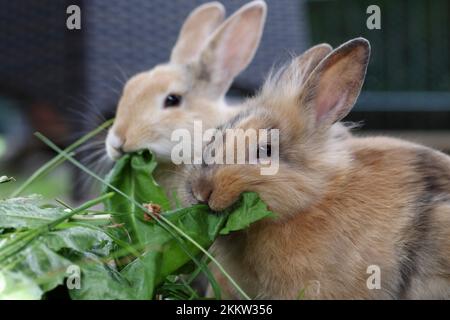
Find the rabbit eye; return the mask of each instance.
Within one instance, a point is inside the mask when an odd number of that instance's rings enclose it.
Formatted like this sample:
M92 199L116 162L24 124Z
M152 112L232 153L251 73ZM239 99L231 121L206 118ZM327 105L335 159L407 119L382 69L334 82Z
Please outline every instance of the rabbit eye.
M267 146L262 147L258 147L257 150L257 158L260 159L262 157L266 157L266 155L269 159L271 156L271 145L269 144L265 145ZM263 152L263 154L259 153L262 152Z
M179 95L175 94L169 94L165 99L164 104L164 108L175 107L176 107L180 106L182 99L183 98Z

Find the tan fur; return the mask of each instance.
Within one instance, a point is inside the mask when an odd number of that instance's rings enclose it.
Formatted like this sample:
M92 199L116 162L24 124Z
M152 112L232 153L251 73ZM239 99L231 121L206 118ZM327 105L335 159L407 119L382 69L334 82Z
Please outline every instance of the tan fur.
M106 144L107 151L111 158L116 159L124 152L131 152L143 149L149 149L155 154L160 164L155 173L157 180L171 196L175 186L179 185L183 176L178 172L179 168L171 163L171 150L179 142L170 140L175 129L186 129L193 133L194 121L202 121L203 130L214 127L231 118L239 111L238 107L227 106L224 97L232 81L251 61L261 38L267 9L264 1L254 1L245 5L233 15L220 25L224 17L224 7L217 2L207 3L197 8L189 15L182 28L169 63L158 65L151 70L136 75L127 82L118 105L115 121L109 132ZM171 94L179 95L183 99L179 106L164 109L164 99ZM232 46L236 38L244 42L241 52Z
M208 204L213 210L221 210L233 204L242 192L249 191L258 192L261 198L279 217L252 224L247 230L219 238L213 248L219 260L246 292L255 298L295 299L305 290L306 299L416 299L439 298L450 299L450 157L422 146L400 140L383 137L349 138L335 133L343 128L332 124L342 118L352 107L362 85L368 60L369 46L364 39L355 39L336 49L320 62L305 82L298 74L295 64L291 64L283 74L269 80L260 95L248 102L248 110L222 128L275 128L280 130L280 170L275 176L259 175L259 165L215 165L190 167L186 201L197 202L196 195L209 195ZM367 269L371 264L381 268L381 289L369 289L366 283L369 276ZM233 297L238 297L235 292L228 292Z
M180 64L186 64L196 59L202 48L205 44L208 38L218 27L223 22L225 15L225 9L221 3L217 2L210 2L202 5L195 9L187 18L180 32L180 34L176 44L171 53L171 61Z
M407 296L399 297L397 290L400 275L398 268L400 256L399 243L406 233L411 231L411 220L416 210L414 206L421 191L415 173L415 168L411 164L414 160L416 150L423 147L385 138L360 138L349 140L346 144L354 158L348 168L336 172L334 177L321 190L325 195L313 205L296 213L291 217L277 221L265 221L250 227L248 231L220 239L216 246L220 259L252 296L263 298L282 298L295 299L307 284L315 280L320 281L320 293L316 296L306 296L306 298L330 299L450 298L450 284L448 276L450 272L450 203L443 204L435 209L436 219L433 223L435 245L441 256L428 260L424 268L429 278L425 283L435 280L442 290L415 288ZM382 290L368 290L366 286L368 276L366 272L368 265L377 265L381 267ZM294 200L288 196L275 195L275 201L270 194L259 192L270 208L279 203L289 203ZM226 184L235 176L229 176L222 184ZM437 263L442 257L447 260L441 264ZM450 170L449 160L446 169ZM411 189L416 184L417 190Z

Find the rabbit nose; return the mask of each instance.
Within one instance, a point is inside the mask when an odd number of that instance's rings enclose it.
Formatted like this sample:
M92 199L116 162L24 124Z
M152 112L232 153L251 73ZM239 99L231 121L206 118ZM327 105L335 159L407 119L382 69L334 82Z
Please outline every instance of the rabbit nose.
M111 159L116 160L122 156L125 152L124 147L124 139L121 138L112 131L110 130L107 137L106 142L106 148L107 152Z
M192 191L193 195L198 202L199 203L204 204L208 204L210 197L212 193L212 188L209 186L203 186L199 188L193 188Z

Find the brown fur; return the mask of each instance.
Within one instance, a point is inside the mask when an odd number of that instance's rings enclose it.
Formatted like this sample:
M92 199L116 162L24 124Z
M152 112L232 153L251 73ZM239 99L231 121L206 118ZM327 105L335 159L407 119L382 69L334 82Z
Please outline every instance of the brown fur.
M221 165L197 166L190 169L186 192L189 201L196 202L201 194L213 210L221 210L233 204L243 191L256 191L272 211L278 214L277 219L267 219L250 226L247 230L219 238L213 248L219 260L248 294L256 298L296 299L304 289L307 299L405 299L450 298L450 158L441 153L416 144L384 137L344 138L333 131L343 129L332 124L347 114L359 93L364 77L370 49L367 42L357 38L338 48L321 61L306 81L296 76L295 63L280 75L269 80L259 96L248 102L249 110L220 128L275 128L280 130L280 170L275 176L263 176L259 174L259 165ZM370 275L366 269L373 264L381 268L381 289L368 289L366 282ZM316 290L308 290L312 283Z
M296 213L291 217L277 221L265 221L250 227L248 231L220 239L216 245L220 257L248 292L255 297L295 299L308 283L315 280L320 281L320 295L305 298L345 299L392 298L450 298L450 204L448 196L450 192L450 180L445 180L447 200L439 199L439 195L433 194L428 195L437 198L430 203L421 204L427 185L418 172L424 169L416 166L417 153L427 152L433 158L445 157L434 151L387 138L354 138L346 143L353 158L348 168L337 172L322 191L325 195L311 206ZM366 272L368 265L377 265L381 267L382 290L368 290L366 286L368 276ZM402 263L416 263L420 261L408 261L410 252L406 248L413 244L411 251L422 261L419 267L408 266L414 270L403 279ZM425 235L420 235L421 222L416 220L419 214L426 214L428 226ZM450 172L450 161L446 158L446 165L439 169ZM293 201L288 195L276 201L288 203ZM420 212L422 204L430 208L424 213ZM226 184L234 177L230 176L222 183ZM266 200L271 207L273 200ZM244 274L247 280L242 279Z

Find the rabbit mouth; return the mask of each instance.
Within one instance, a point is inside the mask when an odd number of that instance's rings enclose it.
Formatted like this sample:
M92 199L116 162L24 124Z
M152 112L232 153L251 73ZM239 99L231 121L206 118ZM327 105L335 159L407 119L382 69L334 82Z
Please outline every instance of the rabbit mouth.
M122 157L125 152L124 152L123 148L124 144L124 140L119 137L113 130L109 130L106 138L105 145L107 154L111 160L115 161Z
M188 183L187 188L188 199L191 203L196 204L206 204L213 212L217 213L223 211L234 204L235 200L229 201L228 196L214 188L212 182L205 179L199 178L198 180L192 183Z
M239 193L229 192L225 190L215 189L211 192L207 203L209 207L213 212L218 213L223 212L230 209L232 210L234 206L238 203L243 191Z
M106 152L108 156L111 160L116 161L120 159L124 154L122 148L116 148L111 145L112 144L106 143Z

